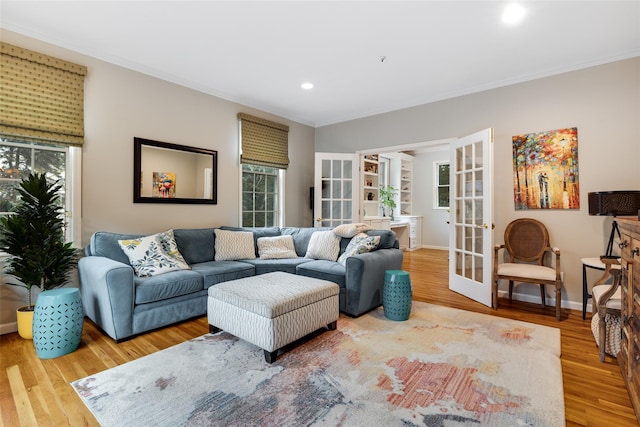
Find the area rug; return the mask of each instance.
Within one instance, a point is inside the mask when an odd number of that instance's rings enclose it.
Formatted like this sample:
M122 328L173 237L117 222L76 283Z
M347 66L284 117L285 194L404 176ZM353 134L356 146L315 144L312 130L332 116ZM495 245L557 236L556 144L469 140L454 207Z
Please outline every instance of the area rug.
M291 347L271 365L265 362L263 350L223 332L206 335L97 374L76 381L71 384L102 426L375 426L565 426L560 349L560 330L553 328L414 301L409 321L399 322L385 319L382 307L356 319L340 315L337 331L327 330Z

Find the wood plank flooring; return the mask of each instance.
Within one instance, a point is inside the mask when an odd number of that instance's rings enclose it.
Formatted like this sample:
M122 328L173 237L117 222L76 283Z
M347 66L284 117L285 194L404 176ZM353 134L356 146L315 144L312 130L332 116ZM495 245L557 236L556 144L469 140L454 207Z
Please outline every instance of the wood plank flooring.
M0 336L0 427L29 426L96 426L98 423L70 386L70 382L141 357L201 335L208 331L206 316L155 331L118 344L99 331L93 323L87 320L79 349L68 355L56 359L42 360L37 357L31 340L22 340L16 333ZM556 321L553 307L542 308L538 305L501 300L497 312L474 302L448 289L448 264L446 251L423 249L405 253L404 269L411 273L414 299L427 302L561 328L563 379L567 426L638 426L616 359L608 357L604 363L599 363L598 350L590 330L590 319L582 321L581 312L563 309L562 321Z

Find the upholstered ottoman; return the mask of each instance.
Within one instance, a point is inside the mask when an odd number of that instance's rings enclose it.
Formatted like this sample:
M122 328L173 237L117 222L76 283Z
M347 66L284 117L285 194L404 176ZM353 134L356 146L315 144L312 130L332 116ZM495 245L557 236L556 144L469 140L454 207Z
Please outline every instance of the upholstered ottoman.
M328 281L281 272L274 272L230 281L209 287L207 313L210 332L215 333L222 329L263 349L266 361L271 364L275 361L279 349L325 326L332 330L336 328L339 311L339 285Z

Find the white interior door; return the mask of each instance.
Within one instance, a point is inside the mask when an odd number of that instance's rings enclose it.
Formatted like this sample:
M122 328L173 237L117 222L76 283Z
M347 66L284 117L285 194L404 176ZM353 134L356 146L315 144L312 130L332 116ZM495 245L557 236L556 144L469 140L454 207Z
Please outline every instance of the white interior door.
M493 133L490 128L450 143L450 231L449 254L449 288L487 306L491 306L492 255L493 239L492 193Z
M314 227L329 226L333 227L345 223L351 223L358 218L358 202L359 198L358 183L358 155L345 153L315 153L314 202Z

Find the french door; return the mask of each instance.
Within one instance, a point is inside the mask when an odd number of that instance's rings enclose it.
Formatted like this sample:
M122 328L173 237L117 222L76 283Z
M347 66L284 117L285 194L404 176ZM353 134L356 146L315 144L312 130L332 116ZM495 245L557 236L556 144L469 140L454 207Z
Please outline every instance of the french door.
M450 199L449 288L487 306L491 306L491 299L493 231L492 196L493 129L487 129L454 141L450 145Z
M358 188L359 183L358 174L358 158L356 154L340 153L315 153L314 200L314 226L319 227L329 226L334 227L341 224L357 222L359 218L358 211L359 207L358 202L360 200Z

